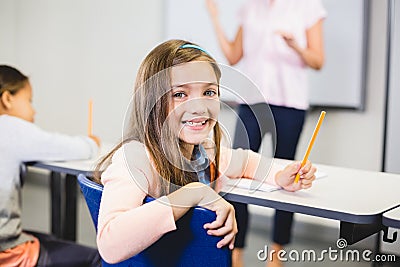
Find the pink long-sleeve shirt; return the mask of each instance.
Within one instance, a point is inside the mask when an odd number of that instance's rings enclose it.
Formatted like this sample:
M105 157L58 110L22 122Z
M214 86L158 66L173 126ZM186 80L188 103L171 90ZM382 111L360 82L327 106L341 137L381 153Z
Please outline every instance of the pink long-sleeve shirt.
M102 174L102 182L104 186L98 221L97 246L102 257L106 262L115 263L124 260L140 252L155 242L166 233L176 229L173 213L167 196L161 196L161 187L157 173L151 163L145 147L142 143L134 141L123 146L113 155L111 163ZM268 183L275 184L276 167L271 169L272 163L271 159L262 158L260 154L248 150L221 148L220 165L221 177L236 178L242 177L263 180ZM148 195L156 197L157 201L143 204L143 200ZM217 188L220 188L223 180L219 178ZM207 150L210 158L212 158L211 151Z

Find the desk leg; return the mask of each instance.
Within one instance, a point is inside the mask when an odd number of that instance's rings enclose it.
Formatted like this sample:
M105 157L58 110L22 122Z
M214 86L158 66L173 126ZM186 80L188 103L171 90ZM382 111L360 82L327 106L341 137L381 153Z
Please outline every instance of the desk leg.
M56 172L51 172L50 178L51 196L51 233L55 236L59 238L63 237L62 230L62 211L61 206L62 208L61 202L62 204L61 189L61 174Z
M372 235L378 233L381 229L382 231L382 224L379 222L368 224L364 224L350 223L342 221L340 223L340 238L342 238L346 239L348 245L351 245L356 243Z
M77 213L77 177L73 175L68 175L67 173L65 183L65 194L66 200L65 198L64 229L64 238L68 240L75 241L76 239L76 235Z
M375 245L375 251L374 251L376 255L379 254L381 254L380 250L380 246L381 234L379 231L376 236ZM372 267L375 267L380 265L379 262L372 262Z

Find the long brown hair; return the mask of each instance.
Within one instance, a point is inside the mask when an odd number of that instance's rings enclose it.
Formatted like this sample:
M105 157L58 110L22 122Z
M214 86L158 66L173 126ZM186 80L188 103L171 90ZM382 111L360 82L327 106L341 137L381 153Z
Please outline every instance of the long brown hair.
M182 40L170 40L160 44L149 53L140 66L135 83L133 96L130 123L127 130L124 134L123 141L119 144L105 157L101 161L96 167L95 176L96 181L100 183L100 170L104 169L109 163L112 156L122 145L133 140L139 141L144 144L149 153L150 159L161 178L163 194L174 190L171 186L181 186L185 185L193 180L192 174L185 170L185 164L181 149L185 145L177 137L173 130L168 127L164 127L169 112L170 91L171 87L170 72L171 67L181 64L196 61L200 61L209 62L213 68L219 84L221 75L221 71L213 58L203 50L195 47L189 46L182 48L184 44L196 45L190 42ZM215 181L218 176L221 136L221 130L217 121L213 130L213 137L215 145L215 157L211 167L211 182Z

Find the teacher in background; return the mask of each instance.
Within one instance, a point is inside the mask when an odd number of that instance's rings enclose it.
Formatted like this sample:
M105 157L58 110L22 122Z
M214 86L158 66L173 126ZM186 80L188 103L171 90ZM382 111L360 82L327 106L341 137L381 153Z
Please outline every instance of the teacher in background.
M323 21L326 16L326 12L320 0L248 0L241 8L238 15L240 24L234 40L229 40L226 36L219 20L218 8L213 0L206 0L207 5L220 47L230 65L234 65L241 60L241 69L259 88L265 98L255 102L240 104L238 108L239 120L236 127L234 142L234 147L243 147L258 151L263 137L266 132L272 132L274 145L276 149L274 157L294 160L297 145L303 126L307 109L309 105L309 88L307 76L307 67L320 71L324 63L323 34ZM277 210L274 218L273 245L269 248L279 251L290 242L293 213ZM237 216L239 232L236 237L235 248L232 255L234 267L243 266L242 257L248 222L247 204L234 203ZM281 262L276 258L268 259L268 266L282 266ZM274 123L267 120L270 109L274 119L276 130L276 137L273 127ZM248 144L242 142L249 140Z

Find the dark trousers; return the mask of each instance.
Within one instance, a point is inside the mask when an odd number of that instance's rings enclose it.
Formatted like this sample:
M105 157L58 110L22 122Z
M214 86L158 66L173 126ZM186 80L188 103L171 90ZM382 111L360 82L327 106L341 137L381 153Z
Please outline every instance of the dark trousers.
M274 157L279 158L293 160L295 156L297 144L302 130L305 118L305 111L296 109L259 103L252 105L239 105L238 110L239 119L236 125L233 148L246 148L257 152L260 148L263 136L267 133L271 133L273 146L275 149ZM293 219L293 213L279 210L276 210L274 218L273 241L278 244L285 245L289 243L291 238L291 231ZM239 231L235 240L235 247L242 248L245 246L245 241L248 225L248 213L247 204L232 202L235 208L236 215Z
M38 261L36 265L38 267L99 267L101 266L101 259L99 254L97 250L93 248L88 247L69 241L61 240L51 235L41 233L33 232L26 232L32 235L39 239L40 245L40 252Z

